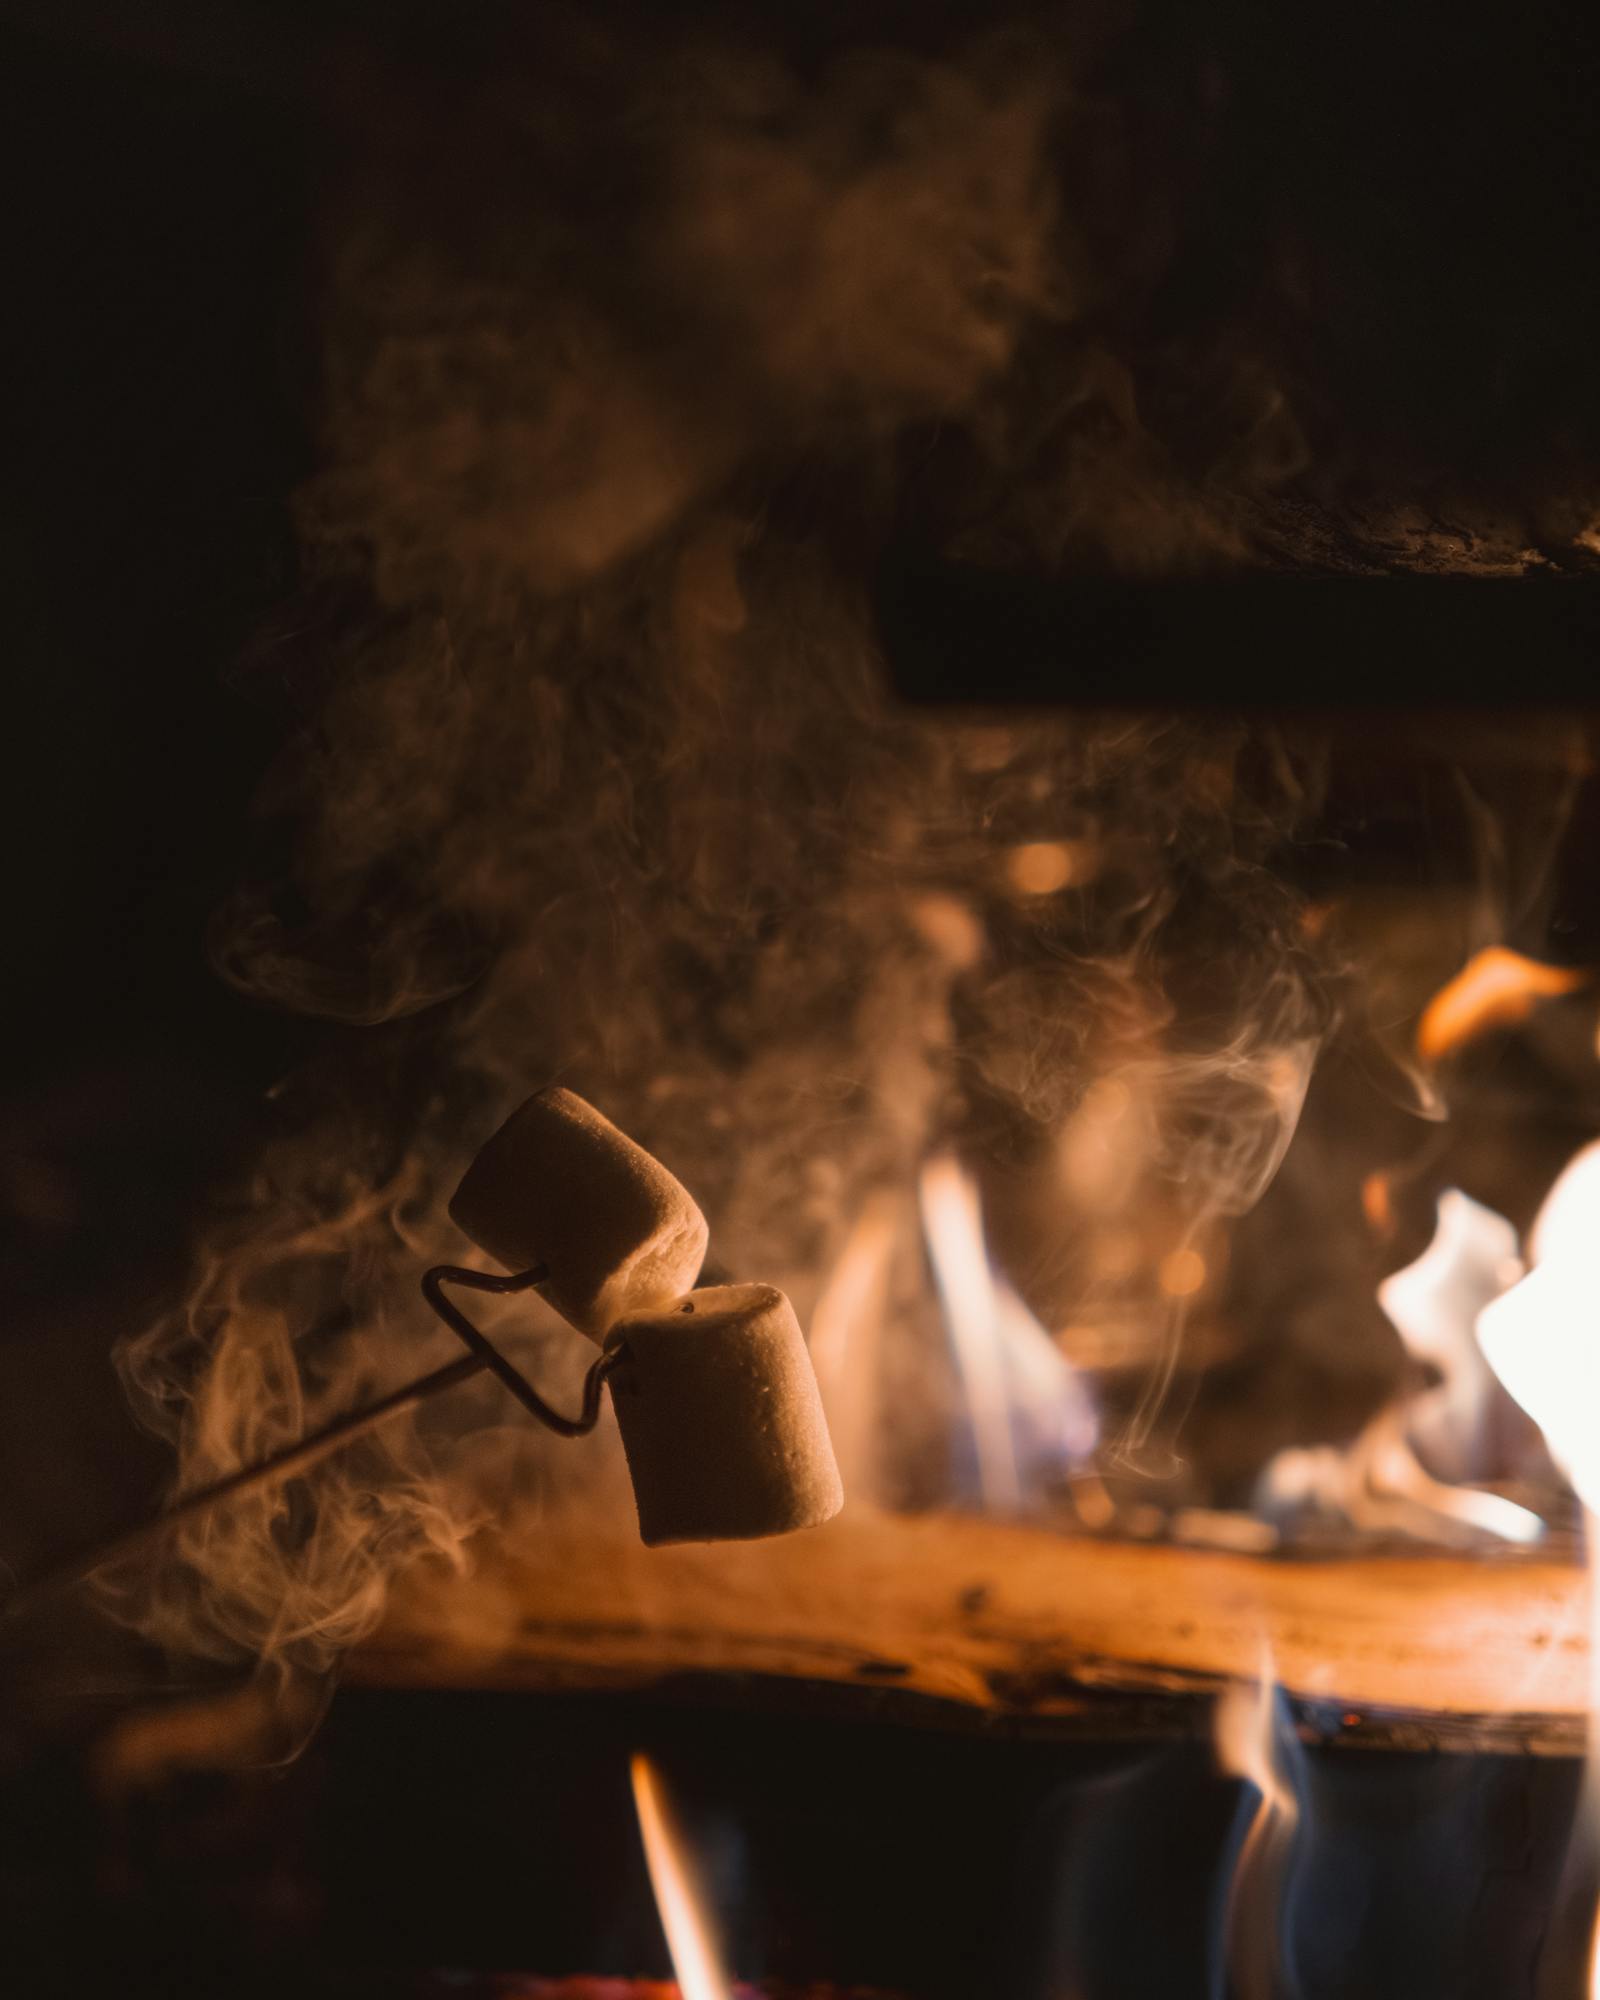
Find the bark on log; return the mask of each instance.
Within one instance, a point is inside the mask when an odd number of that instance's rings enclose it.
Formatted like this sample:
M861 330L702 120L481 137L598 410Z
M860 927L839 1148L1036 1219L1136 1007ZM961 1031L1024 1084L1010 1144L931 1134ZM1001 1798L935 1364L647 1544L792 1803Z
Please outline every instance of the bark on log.
M712 1676L729 1689L838 1703L854 1688L869 1708L949 1721L1114 1735L1204 1727L1211 1694L1231 1679L1256 1677L1265 1640L1276 1676L1299 1702L1303 1730L1354 1744L1581 1752L1588 1695L1589 1584L1582 1570L1549 1558L1490 1560L1440 1555L1291 1560L1072 1538L1034 1528L954 1516L895 1518L850 1512L825 1528L771 1542L653 1549L567 1521L540 1524L486 1552L471 1579L415 1573L397 1590L388 1620L355 1659L356 1676L377 1683L531 1688L652 1685L671 1678Z

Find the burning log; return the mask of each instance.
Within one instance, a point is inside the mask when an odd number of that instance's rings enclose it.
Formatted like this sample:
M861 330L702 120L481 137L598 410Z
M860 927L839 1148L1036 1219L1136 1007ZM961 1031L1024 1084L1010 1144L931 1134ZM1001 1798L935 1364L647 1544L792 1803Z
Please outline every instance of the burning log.
M886 562L874 585L884 655L897 692L913 701L940 704L1085 704L1404 709L1492 700L1508 657L1536 658L1538 699L1577 707L1587 702L1600 615L1600 593L1583 577L1524 579L1462 560L1456 573L1388 572L1372 561L1363 572L1318 561L1263 572L1171 580L1042 577L917 555Z
M413 1572L397 1590L386 1625L356 1655L354 1672L371 1683L525 1688L645 1685L675 1676L707 1677L723 1693L781 1694L783 1684L806 1683L820 1699L854 1688L868 1705L963 1720L1113 1735L1196 1726L1216 1690L1260 1675L1263 1644L1308 1724L1344 1742L1569 1754L1581 1746L1589 1695L1588 1585L1581 1569L1558 1560L1366 1555L1312 1562L1073 1538L1018 1524L951 1515L900 1517L851 1512L822 1532L756 1546L697 1546L655 1551L567 1520L545 1522L493 1549L470 1583Z

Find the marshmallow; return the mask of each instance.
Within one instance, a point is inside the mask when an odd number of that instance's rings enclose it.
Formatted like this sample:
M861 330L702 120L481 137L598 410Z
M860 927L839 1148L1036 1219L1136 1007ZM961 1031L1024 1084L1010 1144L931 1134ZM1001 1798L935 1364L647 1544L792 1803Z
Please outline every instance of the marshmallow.
M614 1326L606 1345L617 1356L608 1380L635 1493L642 1539L646 1544L756 1538L819 1524L838 1512L844 1495L812 1366L794 1310L783 1293L765 1284L740 1284L696 1290L665 1308L629 1315Z
M479 1247L510 1269L547 1268L537 1290L571 1323L598 1343L621 1314L663 1307L692 1286L706 1254L707 1223L690 1195L668 1171L584 1100L564 1088L551 1087L527 1100L480 1150L450 1202L450 1217Z

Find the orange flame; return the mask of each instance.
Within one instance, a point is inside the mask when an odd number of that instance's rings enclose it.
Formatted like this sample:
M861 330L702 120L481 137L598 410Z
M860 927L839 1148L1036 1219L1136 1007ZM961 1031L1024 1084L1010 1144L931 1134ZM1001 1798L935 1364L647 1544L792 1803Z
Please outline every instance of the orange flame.
M1478 952L1433 996L1422 1014L1417 1031L1417 1050L1424 1062L1434 1064L1487 1031L1516 1025L1526 1019L1539 1001L1570 993L1589 982L1590 972L1548 965L1497 945Z
M1598 1909L1591 1939L1586 1991L1588 2000L1600 2000L1600 1911Z
M1258 1795L1254 1814L1238 1847L1227 1892L1224 1945L1232 1989L1245 2000L1265 2000L1276 1988L1276 1922L1283 1867L1298 1818L1298 1802L1278 1757L1274 1732L1275 1678L1270 1651L1263 1643L1259 1679L1254 1683L1232 1683L1218 1699L1213 1723L1215 1748L1221 1769L1250 1783Z
M811 1315L810 1351L846 1493L856 1500L876 1497L878 1482L876 1442L882 1418L879 1389L882 1342L893 1259L903 1218L898 1201L887 1190L880 1190L868 1198L816 1302Z
M732 1986L720 1963L712 1929L681 1832L676 1825L658 1771L645 1754L636 1752L630 1760L630 1775L650 1879L682 2000L732 2000Z
M1280 1769L1274 1744L1274 1715L1275 1677L1270 1653L1263 1647L1259 1678L1253 1682L1231 1682L1218 1698L1212 1728L1219 1765L1225 1772L1250 1782L1260 1795L1262 1814L1280 1814L1293 1821L1298 1804Z

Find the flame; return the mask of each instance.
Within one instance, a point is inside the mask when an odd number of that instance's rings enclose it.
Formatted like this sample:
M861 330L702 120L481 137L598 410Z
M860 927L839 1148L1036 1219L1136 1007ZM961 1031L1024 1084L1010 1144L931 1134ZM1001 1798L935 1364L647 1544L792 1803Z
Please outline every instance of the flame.
M1289 1449L1279 1453L1265 1470L1257 1502L1268 1514L1307 1502L1341 1514L1359 1526L1434 1539L1457 1528L1523 1545L1541 1539L1545 1525L1538 1515L1504 1496L1466 1483L1493 1475L1489 1420L1500 1389L1474 1333L1481 1315L1522 1273L1515 1230L1505 1218L1452 1188L1439 1199L1435 1235L1423 1254L1378 1286L1379 1303L1414 1357L1431 1365L1437 1382L1378 1413L1348 1448ZM1418 1459L1418 1447L1450 1477L1438 1478Z
M985 1251L977 1191L954 1157L946 1155L926 1163L919 1188L927 1243L972 1420L983 1500L990 1507L1013 1510L1020 1504L1021 1492L997 1330L997 1309L993 1280Z
M1222 1957L1228 1973L1227 1988L1241 2000L1269 2000L1276 1987L1277 1923L1283 1868L1299 1814L1298 1802L1279 1755L1275 1725L1277 1702L1276 1679L1269 1650L1263 1642L1259 1679L1230 1685L1218 1699L1213 1724L1215 1750L1222 1770L1245 1781L1256 1793L1253 1809L1235 1850L1225 1905Z
M1510 1543L1528 1545L1542 1538L1546 1526L1537 1514L1500 1494L1451 1486L1434 1478L1420 1465L1404 1431L1404 1410L1395 1408L1380 1413L1350 1447L1285 1448L1272 1459L1258 1484L1255 1506L1270 1516L1307 1503L1344 1516L1359 1527L1437 1541L1458 1527L1469 1535L1488 1533Z
M1585 1989L1587 2000L1600 2000L1600 1908L1597 1909L1591 1935ZM1593 1763L1593 1747L1589 1758Z
M1517 1025L1528 1017L1539 1001L1567 994L1589 982L1590 972L1547 965L1499 945L1480 951L1431 998L1421 1017L1417 1032L1417 1050L1424 1063L1434 1064L1489 1030Z
M1475 1327L1480 1313L1522 1275L1516 1230L1504 1217L1452 1187L1438 1198L1435 1233L1426 1250L1411 1264L1387 1277L1378 1288L1378 1302L1413 1356L1437 1369L1439 1385L1414 1398L1409 1428L1439 1469L1460 1482L1488 1474L1484 1432L1498 1392L1495 1377L1476 1340Z
M710 1923L681 1832L676 1825L658 1771L646 1755L635 1752L630 1761L630 1776L650 1879L682 2000L732 2000L732 1985L721 1966Z
M1597 1283L1600 1278L1600 1146L1592 1146L1577 1154L1551 1188L1528 1239L1534 1266L1525 1277L1484 1308L1477 1321L1478 1342L1502 1385L1542 1429L1551 1453L1590 1512L1600 1512L1600 1350L1595 1318Z
M1529 1233L1529 1259L1535 1266L1580 1257L1590 1253L1596 1215L1600 1213L1600 1142L1590 1144L1573 1156L1551 1187Z
M1276 1682L1270 1653L1263 1646L1260 1675L1254 1682L1232 1682L1218 1698L1213 1723L1215 1747L1221 1769L1254 1785L1260 1800L1258 1815L1281 1814L1293 1820L1297 1812L1297 1802L1278 1764L1274 1729Z
M1586 1853L1569 1857L1569 1868L1587 1867L1592 1877L1600 1827L1600 1587L1594 1570L1600 1534L1600 1329L1595 1322L1600 1275L1600 1146L1597 1142L1577 1153L1550 1189L1527 1240L1534 1268L1481 1312L1477 1328L1480 1346L1505 1388L1542 1429L1547 1445L1585 1507L1585 1538L1590 1564L1590 1705L1583 1807ZM1597 1908L1591 1936L1586 1988L1589 2000L1600 2000L1600 1912Z
M1018 1459L1018 1432L1032 1432L1045 1455L1068 1461L1086 1455L1094 1443L1095 1419L1076 1373L1018 1295L990 1270L977 1185L952 1155L940 1155L926 1163L918 1186L924 1233L972 1425L983 1505L998 1511L1017 1511L1024 1501L1024 1469Z
M868 1199L812 1310L809 1341L811 1355L846 1493L857 1499L874 1496L877 1484L876 1438L881 1420L879 1378L891 1264L904 1222L904 1199L881 1189Z

